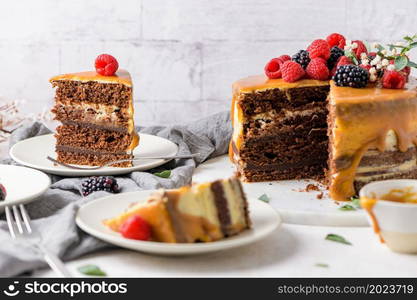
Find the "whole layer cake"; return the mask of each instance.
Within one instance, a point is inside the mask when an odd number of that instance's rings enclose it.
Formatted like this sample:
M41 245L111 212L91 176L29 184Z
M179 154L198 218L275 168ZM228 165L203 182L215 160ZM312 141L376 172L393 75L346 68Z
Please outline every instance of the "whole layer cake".
M67 74L56 76L50 79L52 86L56 88L55 105L52 111L55 115L55 119L63 124L57 128L56 139L57 160L64 163L83 165L101 165L116 160L133 158L132 151L138 144L139 138L134 126L134 115L132 91L132 83L129 72L120 69L116 74L109 76L100 75L95 72L86 72ZM127 167L132 165L131 160L113 165L119 167Z
M232 116L233 134L228 153L243 181L258 181L326 177L329 187L331 197L336 200L346 200L355 195L362 186L370 181L395 178L417 178L417 152L415 147L417 140L417 86L415 78L411 78L404 89L385 89L371 84L361 89L336 86L334 82L304 79L291 83L286 82L281 79L269 79L265 76L261 75L238 80L233 86Z
M139 216L151 226L151 240L160 242L177 243L209 242L219 240L236 234L250 227L250 222L247 201L240 182L236 177L207 183L193 185L171 190L160 190L152 195L147 201L138 203L127 209L127 211L114 218L104 221L105 225L115 231L123 233L123 226L131 217Z

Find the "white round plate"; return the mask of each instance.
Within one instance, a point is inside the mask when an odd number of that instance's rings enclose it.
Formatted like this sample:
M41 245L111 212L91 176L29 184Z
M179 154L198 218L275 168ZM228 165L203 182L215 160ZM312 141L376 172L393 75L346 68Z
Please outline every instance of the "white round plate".
M46 191L50 185L50 178L42 172L29 168L18 166L0 164L0 181L5 187L7 195L5 200L0 202L0 210L2 211L4 207L23 203L27 203L35 199Z
M313 180L287 180L283 181L279 181L248 183L243 183L244 188L249 198L256 199L265 193L270 199L270 205L279 211L284 223L300 224L305 225L334 226L369 226L367 220L366 216L362 209L351 211L343 211L338 208L348 203L342 202L336 202L329 197L325 187ZM228 157L225 155L207 161L198 166L193 176L193 182L204 182L232 176L235 171L235 167L230 161ZM306 192L305 189L308 184L314 184L319 187L320 191L314 191ZM322 200L316 197L323 192Z
M173 244L156 242L132 240L123 237L118 233L111 230L102 223L104 219L112 218L126 210L131 204L140 201L145 201L150 194L155 191L151 190L118 194L98 199L86 204L79 209L76 218L76 222L79 227L86 232L102 240L118 246L130 249L149 253L165 255L186 255L206 253L229 249L253 243L265 237L275 231L281 225L281 220L279 215L270 205L259 200L249 200L249 205L250 215L252 222L252 229L244 231L238 235L219 241L207 243L183 244Z
M55 139L53 134L48 134L31 138L18 142L11 148L9 153L13 160L23 165L41 170L53 174L64 176L82 176L105 175L112 175L125 174L134 171L141 171L150 169L162 165L169 161L165 159L146 159L134 161L133 166L125 168L107 167L97 170L77 170L68 168L63 166L57 165L47 159L47 156L56 157L55 148ZM164 138L147 134L140 134L140 142L133 152L134 156L138 157L143 156L169 156L176 155L178 151L178 146L174 143Z

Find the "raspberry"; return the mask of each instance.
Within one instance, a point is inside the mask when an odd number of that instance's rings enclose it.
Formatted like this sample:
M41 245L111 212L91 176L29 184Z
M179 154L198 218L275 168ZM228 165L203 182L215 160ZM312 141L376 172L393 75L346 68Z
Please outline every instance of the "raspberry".
M406 67L399 71L398 72L402 74L406 78L406 82L408 82L410 73L411 73L411 68L408 66L406 66ZM391 64L395 64L395 60L393 59L388 62Z
M361 64L359 66L364 69L368 71L369 73L369 69L370 70L372 66L368 64L369 65L365 65Z
M353 50L353 51L358 59L360 59L360 57L361 53L365 53L368 54L366 47L363 42L359 40L352 41L352 44L355 43L359 46L358 47L354 49Z
M395 89L400 89L404 88L406 82L406 78L399 72L394 70L390 71L391 70L385 70L382 79L382 84L384 88Z
M273 79L281 78L282 76L281 67L283 63L283 61L279 58L273 58L265 65L264 69L265 73L268 78Z
M288 61L286 60L291 60L291 57L288 55L282 55L277 58L279 59L283 62Z
M309 77L310 78L318 80L327 80L329 77L329 70L324 60L320 58L316 58L311 60L306 69L306 72Z
M6 191L5 187L0 182L0 201L6 200L5 199L7 194Z
M344 49L344 47L346 43L345 38L343 35L336 33L331 33L326 39L327 42L330 48L331 48L334 46L336 46L341 49Z
M310 59L320 57L326 60L329 59L330 55L330 48L328 44L325 40L321 39L316 39L318 40L313 41L309 47L308 46L307 50L309 53Z
M301 65L293 61L286 61L281 65L282 75L283 80L287 82L294 82L302 78L305 74L305 72Z
M120 230L121 235L126 238L138 240L142 240L146 241L150 239L151 235L151 228L150 226L144 219L137 215L134 215L130 217L121 225Z
M95 68L97 73L104 76L111 76L115 74L119 66L117 60L112 56L108 54L102 54L98 56L97 57L95 61Z

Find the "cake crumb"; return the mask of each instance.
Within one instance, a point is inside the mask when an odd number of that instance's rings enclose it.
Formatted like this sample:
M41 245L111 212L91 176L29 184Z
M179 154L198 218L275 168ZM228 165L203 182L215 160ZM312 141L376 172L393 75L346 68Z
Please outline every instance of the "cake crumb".
M319 187L317 185L313 184L312 185L311 183L307 185L305 189L306 192L316 191L320 191Z
M317 194L316 198L320 200L323 198L324 194L323 192L319 192L321 193Z

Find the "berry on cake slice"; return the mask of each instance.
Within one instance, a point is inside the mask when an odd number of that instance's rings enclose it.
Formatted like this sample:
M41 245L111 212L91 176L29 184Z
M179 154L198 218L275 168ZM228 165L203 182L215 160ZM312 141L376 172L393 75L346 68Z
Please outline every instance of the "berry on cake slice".
M283 62L288 61L286 60L291 60L291 57L288 55L282 55L277 58L279 59Z
M117 60L112 56L108 54L102 54L98 56L97 57L95 61L95 68L97 73L104 76L113 76L116 72L117 71L119 66Z
M316 58L311 60L306 69L306 72L309 78L319 80L327 80L329 77L329 70L326 64L326 61L320 58Z
M344 51L340 48L336 46L333 46L331 49L331 53L329 58L327 61L328 68L331 70L337 63L340 57L344 56Z
M327 42L330 48L336 46L341 49L344 49L344 47L346 44L346 40L344 36L338 33L331 33L326 39Z
M98 176L95 176L88 178L82 182L82 192L83 196L87 196L92 193L96 191L104 191L114 193L118 193L119 191L119 187L115 178L110 176L104 176L96 177Z
M5 188L4 185L3 186L0 182L0 201L4 201L6 199L7 193Z
M305 74L305 72L301 65L293 61L287 61L282 64L281 68L282 72L282 77L284 81L289 82L294 82L302 78Z
M123 237L131 239L147 241L150 240L151 236L151 226L141 217L137 215L134 215L130 217L121 225L120 232Z
M354 40L356 41L352 41L352 45L355 45L355 48L353 50L354 53L359 60L360 58L362 53L368 54L367 48L363 42L359 40Z
M369 80L369 75L368 71L364 69L359 66L353 65L343 65L338 67L335 74L332 78L337 86L341 86L357 88L362 88L366 86Z
M341 56L338 60L336 64L332 69L330 73L330 76L334 76L337 70L337 68L343 65L349 65L353 64L352 60L349 57L345 56Z
M310 61L309 53L305 50L300 50L295 54L293 55L291 59L299 64L304 68L302 69L306 69Z
M316 58L319 57L328 60L330 56L330 49L329 45L325 40L321 39L318 39L313 41L307 49L310 59Z
M264 68L265 74L269 79L277 79L282 77L282 75L281 66L283 62L282 61L280 58L273 58L266 64Z
M393 89L400 89L404 88L406 82L406 78L400 72L393 70L385 70L382 79L382 84L384 88Z

